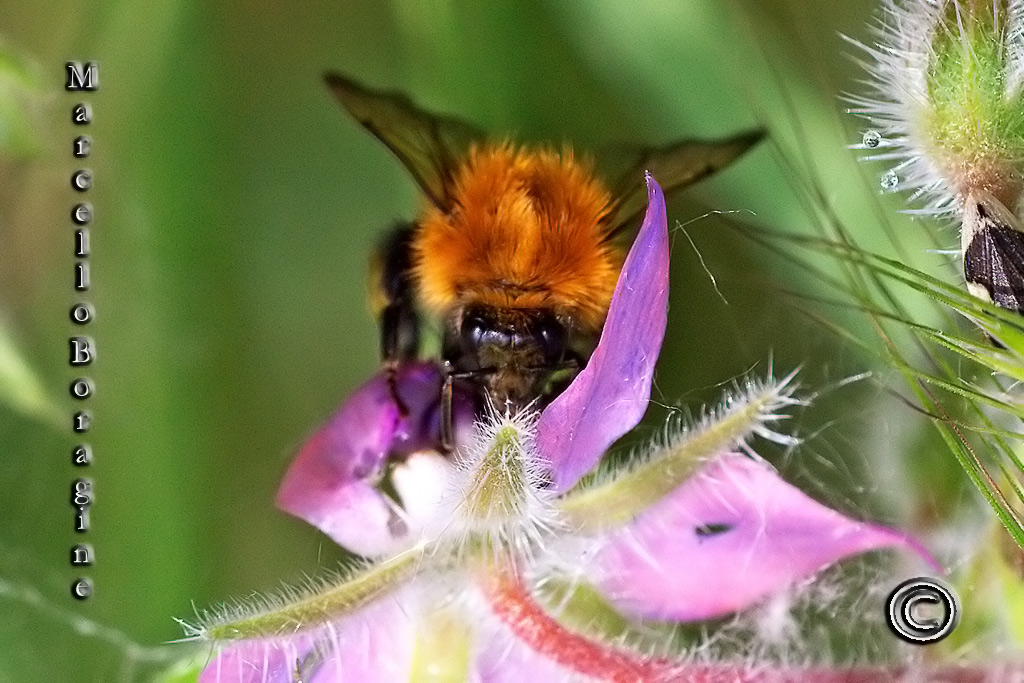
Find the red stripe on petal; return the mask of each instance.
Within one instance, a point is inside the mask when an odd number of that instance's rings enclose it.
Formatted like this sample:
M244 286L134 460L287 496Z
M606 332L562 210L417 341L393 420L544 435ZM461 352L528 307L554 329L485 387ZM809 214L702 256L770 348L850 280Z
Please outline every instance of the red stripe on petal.
M496 616L511 630L513 634L534 651L553 660L562 666L584 675L618 683L658 680L671 680L671 675L679 668L662 660L645 658L637 654L613 649L566 628L545 611L533 598L524 584L513 577L505 575L494 580L487 590L491 608Z

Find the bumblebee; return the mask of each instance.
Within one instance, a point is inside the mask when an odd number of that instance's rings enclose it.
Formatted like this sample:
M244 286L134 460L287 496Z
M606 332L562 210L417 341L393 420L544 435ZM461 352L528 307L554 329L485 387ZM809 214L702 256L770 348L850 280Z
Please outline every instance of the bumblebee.
M570 147L519 146L507 141L495 141L460 119L427 113L401 94L367 88L344 76L328 72L325 82L342 107L396 155L423 191L427 201L417 219L396 226L382 245L374 275L383 362L392 369L419 356L423 314L440 321L442 362L444 368L442 441L451 444L451 401L453 382L466 383L478 397L506 410L549 401L583 368L597 341L630 239L647 202L642 174L648 169L667 193L691 185L730 163L762 138L761 131L751 131L723 140L685 140L616 157L620 170L615 175L598 175L593 161L576 157Z

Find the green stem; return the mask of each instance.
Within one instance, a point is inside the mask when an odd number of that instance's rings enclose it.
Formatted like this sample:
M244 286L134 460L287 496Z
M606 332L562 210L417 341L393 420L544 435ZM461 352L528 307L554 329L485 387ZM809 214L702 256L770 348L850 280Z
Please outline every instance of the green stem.
M563 518L571 527L583 533L597 533L607 529L627 524L678 487L708 458L734 447L768 419L780 403L788 400L784 394L787 382L782 381L724 410L721 418L708 421L699 428L677 440L648 460L622 473L605 483L583 488L568 494L558 503Z

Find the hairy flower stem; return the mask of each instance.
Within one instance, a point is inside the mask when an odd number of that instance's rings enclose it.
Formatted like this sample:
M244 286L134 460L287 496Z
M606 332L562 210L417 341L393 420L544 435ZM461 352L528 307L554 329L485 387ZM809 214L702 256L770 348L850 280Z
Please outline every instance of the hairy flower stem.
M252 615L206 626L198 631L198 635L210 640L223 641L265 638L292 634L321 625L328 621L352 613L416 575L427 554L426 546L418 546L412 549L374 566L325 591Z
M182 623L189 636L211 641L235 641L291 635L319 627L333 620L352 614L377 599L399 588L425 570L469 569L483 575L490 571L507 572L513 569L505 557L506 548L485 535L470 534L459 545L443 542L424 543L372 566L320 591L295 599L274 599L271 607L249 612L240 616L229 615L208 620L195 626ZM469 644L458 640L459 624L450 619L441 626L433 623L429 629L448 628L454 646L465 644L468 653ZM431 638L420 643L422 651L429 655ZM457 665L457 658L445 657L446 666ZM420 660L429 663L429 658L421 655Z
M593 533L627 524L678 487L708 458L732 448L763 427L765 422L776 417L773 413L780 403L792 403L786 392L788 379L778 383L772 383L744 400L735 401L724 409L720 418L710 422L678 439L643 463L628 470L605 483L580 489L565 496L558 504L564 522L583 533Z

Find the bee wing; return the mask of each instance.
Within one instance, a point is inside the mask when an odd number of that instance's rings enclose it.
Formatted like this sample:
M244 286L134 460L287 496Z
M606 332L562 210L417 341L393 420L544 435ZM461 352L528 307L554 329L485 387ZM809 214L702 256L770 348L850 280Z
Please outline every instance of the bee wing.
M449 209L451 200L449 192L453 171L457 163L469 150L473 143L483 141L486 137L473 126L453 117L438 116L417 108L410 99L400 93L372 90L343 75L329 72L324 76L326 84L337 100L355 119L380 140L396 155L425 193L439 208Z
M983 191L969 194L965 203L961 235L965 278L968 290L976 296L990 301L1003 308L1024 314L1024 227L1011 211L992 195Z
M648 170L662 187L666 195L689 186L722 169L753 146L765 136L762 130L753 130L720 140L681 140L661 147L647 148L634 152L625 172L620 174L613 190L613 196L618 198L611 220L610 235L614 238L627 233L647 207L647 192L643 173Z

